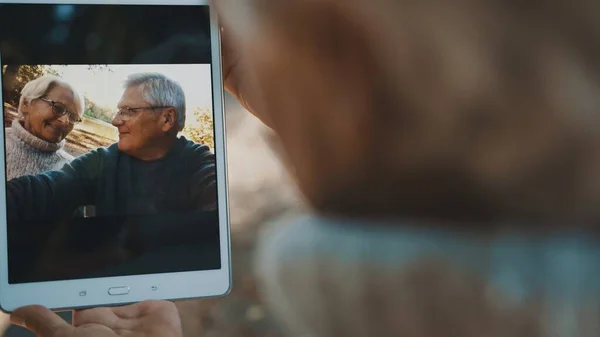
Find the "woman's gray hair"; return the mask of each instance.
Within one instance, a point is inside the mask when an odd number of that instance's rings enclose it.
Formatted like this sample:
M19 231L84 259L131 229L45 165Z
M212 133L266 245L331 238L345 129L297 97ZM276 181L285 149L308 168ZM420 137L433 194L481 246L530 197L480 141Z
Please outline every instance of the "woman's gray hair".
M76 112L81 116L85 109L85 98L69 83L59 77L52 75L44 75L27 83L22 90L18 108L18 114L19 118L23 118L22 106L23 106L25 102L30 102L45 96L50 91L57 86L59 86L71 91L77 111Z
M153 106L164 106L175 107L177 114L178 131L182 131L185 126L186 114L186 103L185 94L180 84L164 75L159 73L136 73L128 76L125 82L125 89L136 86L140 86L142 90L142 95L147 102Z

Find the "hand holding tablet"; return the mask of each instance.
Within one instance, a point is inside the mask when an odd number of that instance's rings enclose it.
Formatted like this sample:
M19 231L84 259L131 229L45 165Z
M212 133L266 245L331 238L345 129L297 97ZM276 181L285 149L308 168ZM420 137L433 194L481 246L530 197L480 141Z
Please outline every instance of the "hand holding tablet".
M182 329L177 308L171 302L161 301L148 301L124 307L91 309L86 311L78 312L74 315L74 324L70 325L48 309L37 306L24 307L17 310L11 317L14 324L21 326L30 330L39 337L77 337L81 336L102 337L123 336L127 334L134 334L149 337L160 337L165 336L176 337L182 335Z

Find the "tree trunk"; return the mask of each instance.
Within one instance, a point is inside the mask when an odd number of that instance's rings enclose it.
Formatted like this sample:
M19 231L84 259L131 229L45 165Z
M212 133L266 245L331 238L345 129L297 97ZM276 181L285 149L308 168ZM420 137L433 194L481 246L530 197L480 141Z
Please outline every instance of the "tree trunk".
M20 65L7 65L3 75L3 82L2 89L3 89L2 93L4 102L8 102L14 105L15 93L15 89L17 82L17 77Z

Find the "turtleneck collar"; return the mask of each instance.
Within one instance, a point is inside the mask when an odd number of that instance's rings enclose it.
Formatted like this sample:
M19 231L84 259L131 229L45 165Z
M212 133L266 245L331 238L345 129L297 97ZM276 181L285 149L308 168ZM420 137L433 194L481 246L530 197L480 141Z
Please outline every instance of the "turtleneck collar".
M14 119L12 123L11 129L17 137L28 145L40 151L45 152L55 152L62 149L65 144L65 139L58 143L52 143L39 138L27 131L18 119Z

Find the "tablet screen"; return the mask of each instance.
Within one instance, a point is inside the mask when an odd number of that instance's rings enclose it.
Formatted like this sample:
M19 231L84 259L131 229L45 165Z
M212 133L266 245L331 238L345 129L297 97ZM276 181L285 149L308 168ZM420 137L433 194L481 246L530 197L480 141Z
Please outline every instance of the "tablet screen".
M211 57L210 11L206 6L2 4L0 8L0 51L2 72L8 255L9 284L220 269L221 263L216 171L215 144Z

